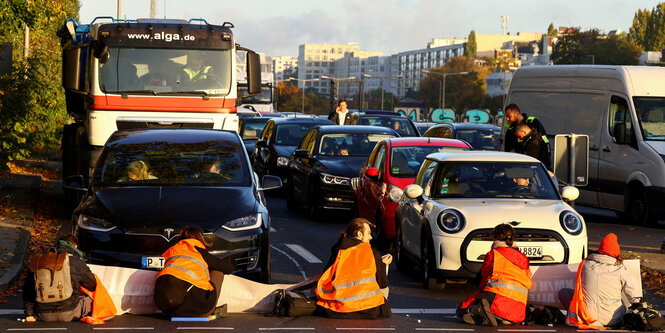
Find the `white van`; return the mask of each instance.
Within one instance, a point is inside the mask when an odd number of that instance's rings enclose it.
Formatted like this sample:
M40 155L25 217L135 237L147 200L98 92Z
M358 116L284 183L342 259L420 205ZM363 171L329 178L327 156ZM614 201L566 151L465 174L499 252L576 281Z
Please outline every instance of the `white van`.
M650 224L665 217L665 68L656 67L632 66L567 65L563 66L531 66L518 68L511 82L507 104L516 103L527 116L536 116L544 126L549 136L572 133L589 135L589 180L587 186L580 187L580 194L577 204L615 210L632 223L643 225Z

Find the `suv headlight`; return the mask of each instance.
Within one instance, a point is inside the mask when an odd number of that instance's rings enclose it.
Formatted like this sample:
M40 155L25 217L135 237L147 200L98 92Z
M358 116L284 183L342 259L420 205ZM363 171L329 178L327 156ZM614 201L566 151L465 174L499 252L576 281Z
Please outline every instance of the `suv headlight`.
M79 227L88 230L103 232L108 232L118 227L112 223L102 219L89 216L88 215L80 214L77 223Z
M277 166L287 166L288 164L289 159L286 157L278 157L277 160Z
M562 228L567 232L572 235L577 235L581 233L583 228L583 224L581 218L575 213L571 211L566 210L566 211L561 212L559 217Z
M439 228L443 231L449 233L456 233L463 229L465 222L464 216L458 211L453 209L446 209L441 212L438 217L437 222Z
M322 181L327 184L342 185L350 185L350 179L346 177L336 176L328 174L323 173L321 176Z
M255 214L239 218L227 222L221 227L231 231L238 231L251 229L259 227L262 223L262 214L260 213Z

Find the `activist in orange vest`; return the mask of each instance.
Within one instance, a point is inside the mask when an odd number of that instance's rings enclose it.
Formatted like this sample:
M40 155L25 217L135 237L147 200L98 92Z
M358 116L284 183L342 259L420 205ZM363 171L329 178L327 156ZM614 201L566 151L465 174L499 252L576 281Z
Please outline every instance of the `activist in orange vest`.
M222 285L224 274L231 274L234 270L234 266L229 258L221 259L211 254L205 249L211 246L204 240L202 228L194 226L190 226L182 229L177 243L162 254L165 260L164 267L157 277L155 285L154 298L156 306L168 317L194 317L214 314L220 316L226 316L226 304L216 308Z
M387 293L388 282L387 277L387 266L392 262L392 256L388 254L382 257L378 252L372 249L369 243L371 239L371 229L367 220L362 218L355 218L348 224L346 232L341 233L338 241L331 250L331 256L321 277L318 282L316 292L318 300L318 314L332 318L370 319L391 316L390 308L385 299L383 290Z
M517 249L514 243L515 231L509 224L500 224L494 228L491 235L493 240L492 250L486 254L480 273L482 278L479 288L480 289L463 301L458 308L457 315L467 323L489 325L495 327L499 324L513 324L523 322L525 318L526 305L528 296L528 291L533 286L528 258Z
M639 301L638 289L640 281L636 281L628 272L619 258L620 250L616 234L610 233L602 240L597 252L589 254L587 258L580 263L577 274L576 285L572 298L563 292L559 293L560 300L567 309L566 323L570 326L575 326L581 329L596 329L601 330L611 327L617 327L622 325L622 319L628 306L623 304L622 293L630 303ZM571 302L568 307L566 302Z

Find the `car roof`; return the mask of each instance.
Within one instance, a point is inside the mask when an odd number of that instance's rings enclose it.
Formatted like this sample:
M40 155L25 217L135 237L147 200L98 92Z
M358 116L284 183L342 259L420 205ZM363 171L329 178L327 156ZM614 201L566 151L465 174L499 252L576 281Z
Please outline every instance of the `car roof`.
M114 147L132 144L138 144L158 141L160 142L177 144L180 143L192 143L208 141L230 141L240 143L239 135L234 131L230 131L207 129L179 128L153 128L151 129L137 129L117 131L112 134L104 146Z
M434 153L427 156L428 159L440 162L448 161L471 162L507 162L530 163L537 162L535 163L540 163L540 161L530 156L522 154L509 152L483 151L466 151L462 152L450 152Z
M355 125L328 125L324 126L320 126L319 130L321 134L342 133L384 133L388 134L397 135L393 130L385 127L377 126Z
M363 113L369 115L378 115L376 114L383 115L400 115L400 114L394 111L390 110L367 109L361 109L363 110L358 110L355 112Z
M469 144L464 141L456 139L439 138L417 137L401 137L397 138L384 139L393 147L410 146L442 146L457 147L472 148Z
M280 118L271 118L270 121L274 121L275 125L278 125L287 123L304 124L309 124L311 123L324 125L327 124L333 124L335 123L329 120L316 117L284 117Z
M405 116L398 113L391 114L379 113L367 113L360 111L362 112L357 112L358 116L360 117L369 118L373 117L378 118L398 118L409 119L410 121L410 118Z
M243 118L242 122L243 121L245 123L266 123L271 119L273 118L269 117L249 117L247 118Z
M452 128L456 130L459 129L490 129L498 131L502 129L498 126L491 124L483 124L464 122L466 123L444 123L435 125L429 128L431 129L435 128L439 128L443 126L452 126Z

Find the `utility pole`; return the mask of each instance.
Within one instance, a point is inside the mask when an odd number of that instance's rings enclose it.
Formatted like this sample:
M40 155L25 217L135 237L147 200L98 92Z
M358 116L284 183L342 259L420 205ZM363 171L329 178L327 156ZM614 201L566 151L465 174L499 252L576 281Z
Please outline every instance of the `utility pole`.
M330 112L328 113L332 113L335 109L335 103L336 89L336 85L335 80L330 79Z
M117 15L116 19L120 20L121 18L121 0L117 0Z
M502 16L501 17L501 26L503 31L503 35L506 35L508 23L509 21L509 16L504 16L506 15Z
M156 18L157 12L157 5L156 0L151 0L150 3L150 18L152 19Z
M28 58L30 49L30 29L27 23L25 23L24 34L24 53L23 51L24 58ZM28 8L30 4L30 0L27 1Z

